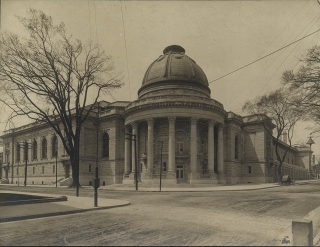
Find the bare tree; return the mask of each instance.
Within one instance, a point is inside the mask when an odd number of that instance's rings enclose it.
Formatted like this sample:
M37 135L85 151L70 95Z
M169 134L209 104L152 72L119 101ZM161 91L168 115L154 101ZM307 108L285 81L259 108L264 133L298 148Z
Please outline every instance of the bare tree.
M121 87L122 83L118 76L114 72L114 68L111 57L106 55L100 47L91 43L84 43L68 34L63 23L54 26L51 17L39 10L28 9L28 17L18 17L27 32L27 37L23 37L7 32L1 35L0 46L0 82L1 100L12 112L11 119L20 116L25 116L39 124L47 124L52 127L61 140L66 151L69 156L72 169L73 187L79 187L79 138L82 125L96 106L100 96L110 90ZM88 105L88 92L94 89L97 92L92 102Z
M281 88L270 93L266 94L251 101L246 101L243 107L243 110L258 117L268 134L273 140L273 144L275 147L275 151L277 159L279 162L277 173L278 181L280 184L282 180L282 166L285 160L287 154L292 145L292 140L294 133L294 128L297 122L302 118L303 114L299 107L294 106L291 101L296 98L295 94L293 91L286 88ZM285 134L287 136L288 144L283 152L280 151L279 144L280 137ZM270 127L265 120L265 116L268 116L275 125L275 137L273 134L273 128Z
M315 125L313 129L313 133L320 133L320 46L316 45L308 50L305 55L300 58L301 65L296 71L288 70L283 73L282 80L285 85L289 85L291 89L294 89L299 96L295 102L292 102L296 105L298 105L303 108L306 114L306 119L314 121Z

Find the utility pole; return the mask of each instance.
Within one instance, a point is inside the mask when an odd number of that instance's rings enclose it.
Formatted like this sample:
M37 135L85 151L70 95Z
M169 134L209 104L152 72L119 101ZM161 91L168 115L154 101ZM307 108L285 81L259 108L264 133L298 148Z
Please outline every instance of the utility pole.
M27 169L28 153L28 144L26 140L24 143L25 159L25 173L24 186L26 186L27 182Z
M100 109L99 104L101 102L98 102L97 119L96 140L96 167L95 171L94 188L94 207L98 207L98 191L97 191L100 185L100 179L98 177L98 165L99 143L99 120L100 116L99 107Z
M162 176L162 153L163 145L163 141L161 141L161 154L160 158L161 156L160 161L160 190L161 192L161 188Z
M136 134L125 133L127 134L125 135L128 135L132 138L125 138L133 141L134 141L135 157L136 157L135 162L135 180L136 190L138 190L138 174L137 159L137 147L136 143L137 139L136 138Z
M58 154L56 149L55 153L56 159L56 167L55 165L56 169L55 167L56 179L56 189L57 187L57 154Z

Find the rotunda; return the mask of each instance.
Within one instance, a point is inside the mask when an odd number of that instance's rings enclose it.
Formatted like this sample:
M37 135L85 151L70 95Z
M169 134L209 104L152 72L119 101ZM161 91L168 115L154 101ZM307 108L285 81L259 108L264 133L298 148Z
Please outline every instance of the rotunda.
M223 173L223 123L227 116L222 104L215 100L210 98L211 93L206 75L197 63L185 54L185 49L178 45L172 45L165 48L162 53L149 67L144 76L141 87L138 92L138 99L127 106L123 115L125 120L125 127L132 135L136 135L137 139L135 148L135 142L126 139L125 148L125 161L124 182L133 179L135 170L135 161L138 165L139 178L142 182L151 183L156 178L157 182L160 174L160 168L165 183L189 182L194 183L201 182L218 183L217 174Z

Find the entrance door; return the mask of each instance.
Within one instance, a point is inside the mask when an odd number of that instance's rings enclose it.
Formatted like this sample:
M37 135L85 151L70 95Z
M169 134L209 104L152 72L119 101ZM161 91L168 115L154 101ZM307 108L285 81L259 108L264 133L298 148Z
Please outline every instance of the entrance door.
M177 182L182 182L184 178L184 174L183 165L178 165L176 169L176 176Z

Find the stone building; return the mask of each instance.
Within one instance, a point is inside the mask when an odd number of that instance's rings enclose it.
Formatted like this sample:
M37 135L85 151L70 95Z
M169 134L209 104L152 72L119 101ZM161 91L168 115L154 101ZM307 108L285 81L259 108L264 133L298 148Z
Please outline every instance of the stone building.
M103 101L99 102L100 114L93 112L82 128L80 139L80 184L90 186L94 173L94 168L98 163L101 186L120 183L133 184L135 171L137 169L138 178L143 183L159 183L160 169L163 183L171 184L182 183L230 184L243 183L262 183L275 182L277 163L274 147L274 137L269 136L261 121L271 130L275 127L267 116L241 116L225 110L222 104L209 96L211 92L206 75L196 62L186 55L184 48L175 44L164 49L163 53L147 69L138 93L138 99L134 101L109 102ZM27 165L27 184L54 184L57 172L58 182L62 185L70 183L71 168L69 158L66 154L61 142L50 127L34 123L5 131L1 137L4 144L4 152L3 175L13 183L23 183L25 166ZM289 174L296 179L308 179L308 162L310 151L299 147L291 147L283 168L284 174ZM28 156L24 154L22 145L28 144ZM285 138L279 143L284 149L287 144Z

